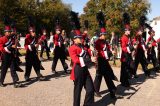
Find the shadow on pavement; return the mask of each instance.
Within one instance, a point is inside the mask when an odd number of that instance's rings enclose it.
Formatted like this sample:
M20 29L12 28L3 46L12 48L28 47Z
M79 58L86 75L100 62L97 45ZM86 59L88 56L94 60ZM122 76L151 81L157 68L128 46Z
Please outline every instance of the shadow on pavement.
M112 104L115 105L116 101L117 101L117 99L112 99L110 98L110 94L109 93L102 97L103 98L95 102L93 105L93 106L106 106L110 104ZM118 99L119 99L119 98Z
M21 88L23 88L27 87L32 84L39 81L39 82L44 81L49 81L53 78L57 79L60 78L65 77L71 75L69 73L67 74L63 71L58 71L58 73L56 74L52 74L44 76L42 77L44 78L40 79L37 77L33 77L29 79L31 80L27 81L20 81L18 82L22 84ZM6 85L13 85L13 83L6 83Z

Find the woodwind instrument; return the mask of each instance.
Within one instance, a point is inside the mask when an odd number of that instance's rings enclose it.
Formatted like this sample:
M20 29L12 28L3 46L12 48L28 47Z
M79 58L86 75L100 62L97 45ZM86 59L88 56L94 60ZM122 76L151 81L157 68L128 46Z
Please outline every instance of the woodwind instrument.
M20 35L19 34L15 34L15 38L16 36L15 41L15 55L14 53L15 57L17 57L18 49L19 39Z
M136 42L133 43L133 46L137 48L134 48L134 49L131 54L132 54L132 59L135 60L135 57L136 55L139 42L138 38L137 37Z

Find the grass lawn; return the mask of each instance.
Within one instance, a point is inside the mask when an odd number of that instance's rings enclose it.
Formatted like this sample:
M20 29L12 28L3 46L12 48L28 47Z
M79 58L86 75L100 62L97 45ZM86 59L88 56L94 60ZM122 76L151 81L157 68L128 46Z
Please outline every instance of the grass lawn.
M113 65L113 61L109 61L110 65L114 67L119 67L120 68L121 67L121 63L119 59L117 60L116 61L116 65ZM154 65L149 64L148 67L149 69L154 67L152 66ZM139 63L138 69L142 70L142 68L140 64Z
M26 50L24 49L20 49L19 51L23 57L26 53ZM47 58L46 52L44 50L43 55L44 56L42 57ZM50 51L50 56L52 59L53 55ZM39 56L40 55L40 51L38 51Z

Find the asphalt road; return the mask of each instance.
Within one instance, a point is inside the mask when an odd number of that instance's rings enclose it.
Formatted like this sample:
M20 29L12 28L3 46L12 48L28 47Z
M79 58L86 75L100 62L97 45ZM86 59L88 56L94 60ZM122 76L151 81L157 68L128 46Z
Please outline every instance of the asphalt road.
M18 72L19 77L20 81L23 85L23 87L21 88L15 88L13 87L10 72L8 72L5 80L5 84L7 84L7 86L3 88L1 86L0 91L0 106L72 106L73 98L73 82L69 79L69 75L65 74L62 67L62 66L59 60L56 70L59 72L57 73L59 74L55 75L51 72L51 65L52 61L45 61L42 63L45 69L41 71L44 76L46 77L44 81L38 81L35 77L37 76L32 68L31 79L32 77L31 81L27 82L24 81L24 72ZM103 97L99 98L95 97L95 102L94 106L114 106L112 105L119 106L160 106L160 92L159 94L160 88L160 74L155 75L155 73L152 73L153 78L147 79L146 80L144 76L143 73L140 69L138 72L139 76L137 79L133 79L131 80L132 86L129 88L125 88L121 86L119 82L115 82L118 88L117 93L119 95L123 97L115 100L110 99L110 97L108 93L107 87L104 81L104 79L101 85L101 93ZM119 78L120 74L120 69L116 67L113 67L115 75ZM85 94L85 90L83 89L81 97L81 105L83 105L83 102ZM95 71L94 67L90 69L90 72L94 80L95 75ZM24 69L24 63L23 63L21 67ZM22 61L24 62L24 56L23 58L22 56ZM66 62L69 64L69 61Z

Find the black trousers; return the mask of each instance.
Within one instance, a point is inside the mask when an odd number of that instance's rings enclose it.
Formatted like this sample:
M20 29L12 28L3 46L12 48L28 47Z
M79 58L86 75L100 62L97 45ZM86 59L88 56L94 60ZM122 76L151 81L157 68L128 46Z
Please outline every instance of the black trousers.
M61 62L64 69L65 70L69 69L68 68L68 66L66 62L65 63L66 55L64 49L61 47L56 46L54 51L54 55L52 65L52 70L55 71L58 60L59 58Z
M156 59L156 54L154 50L152 50L150 55L149 53L148 56L147 60L150 61L151 60L154 67L154 68L159 66L158 61L157 57Z
M158 62L160 65L160 49L158 49Z
M4 53L2 56L2 60L1 75L0 80L3 85L4 79L5 79L8 68L10 68L11 76L13 80L13 83L17 83L15 82L19 81L18 74L17 76L16 69L16 59L13 54Z
M48 58L50 57L49 52L49 48L46 46L41 46L41 50L40 57L43 57L44 48L46 50L46 54Z
M76 65L74 69L75 78L74 83L74 95L73 106L80 106L80 101L82 88L84 87L86 91L85 99L84 102L84 106L92 106L92 105L94 102L94 88L92 79L90 75L87 67L81 68L80 65Z
M113 80L115 76L114 77L113 71L110 66L107 60L106 60L102 58L98 57L98 69L96 71L96 76L94 82L95 91L98 92L99 92L102 79L102 75L104 77L105 81L110 92L111 93L113 93L113 90L116 90L116 88L114 84Z
M40 61L37 54L32 52L28 52L26 55L26 59L25 57L26 61L25 74L25 78L29 78L30 76L31 71L32 67L32 65L38 77L40 77L41 76L40 71Z
M138 48L137 53L135 58L135 62L133 63L135 63L134 68L135 66L133 75L136 75L137 70L139 62L141 64L142 68L146 75L148 74L147 67L147 61L143 50L139 49Z
M120 81L122 85L129 85L129 74L130 72L129 67L127 62L121 62L121 70Z

